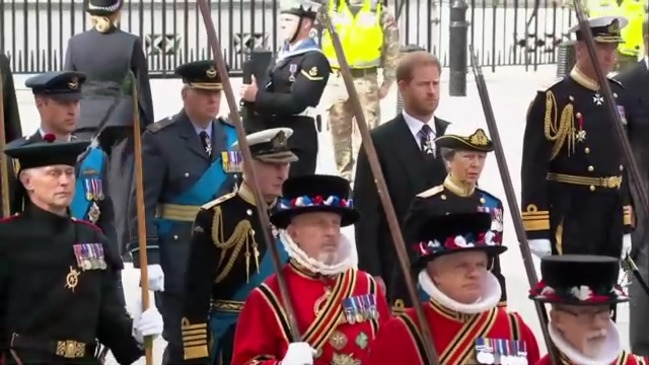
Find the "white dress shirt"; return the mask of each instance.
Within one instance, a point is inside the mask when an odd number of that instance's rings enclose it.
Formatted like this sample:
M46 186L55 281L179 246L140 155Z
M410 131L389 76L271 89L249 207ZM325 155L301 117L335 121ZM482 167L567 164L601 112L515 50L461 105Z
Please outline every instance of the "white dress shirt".
M422 148L420 138L418 134L424 125L424 124L428 124L430 126L432 133L428 136L430 140L436 139L437 130L436 132L434 118L433 116L428 122L423 122L410 115L406 112L402 110L402 114L410 130L412 135L420 149Z

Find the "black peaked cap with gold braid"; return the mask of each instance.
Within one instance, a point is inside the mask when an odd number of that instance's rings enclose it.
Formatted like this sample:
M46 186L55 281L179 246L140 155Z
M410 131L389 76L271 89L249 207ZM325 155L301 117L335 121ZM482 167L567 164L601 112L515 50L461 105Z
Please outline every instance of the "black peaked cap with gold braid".
M482 128L477 128L467 132L459 132L447 131L446 134L439 137L434 140L435 143L438 148L446 148L460 150L484 152L490 152L494 150L494 146L493 143Z

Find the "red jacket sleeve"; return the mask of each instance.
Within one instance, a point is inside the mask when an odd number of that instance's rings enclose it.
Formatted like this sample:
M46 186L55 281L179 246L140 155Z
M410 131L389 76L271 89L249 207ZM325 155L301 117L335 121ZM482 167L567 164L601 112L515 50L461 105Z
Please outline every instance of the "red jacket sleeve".
M389 365L393 364L406 365L421 365L422 361L420 357L419 352L415 344L413 336L403 320L398 317L393 317L381 325L379 332L370 350L368 364L377 365Z
M290 341L285 332L286 319L281 307L277 308L276 298L269 287L263 284L251 292L245 303L236 326L232 361L232 365L278 365L286 353Z

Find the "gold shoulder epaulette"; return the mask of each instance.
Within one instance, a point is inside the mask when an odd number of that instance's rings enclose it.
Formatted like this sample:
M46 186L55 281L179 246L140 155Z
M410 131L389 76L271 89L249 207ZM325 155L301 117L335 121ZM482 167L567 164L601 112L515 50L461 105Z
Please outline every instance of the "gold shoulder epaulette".
M545 92L552 88L563 80L565 78L556 78L550 82L542 85L541 86L538 91L541 92Z
M216 199L205 204L200 207L205 210L209 210L223 202L228 200L235 196L237 192L231 192L221 196Z
M444 190L444 186L442 185L437 185L439 186L435 186L416 195L416 197L421 198L427 198L431 197L440 193Z
M148 130L153 133L156 133L165 128L173 124L174 124L175 120L173 117L168 117L164 119L154 123L148 126L147 129Z

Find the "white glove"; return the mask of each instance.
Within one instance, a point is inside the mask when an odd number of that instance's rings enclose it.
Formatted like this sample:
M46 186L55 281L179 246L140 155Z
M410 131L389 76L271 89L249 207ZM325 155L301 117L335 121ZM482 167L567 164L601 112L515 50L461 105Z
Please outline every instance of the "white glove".
M539 258L543 258L543 257L551 255L552 253L550 240L546 239L533 239L528 241L530 250L533 254Z
M161 315L154 305L142 313L139 317L134 319L133 324L133 336L139 344L144 344L144 337L153 336L154 339L161 335L163 331L163 320Z
M626 259L629 254L631 253L632 249L632 241L631 234L624 234L623 236L622 245L621 258L622 260Z
M163 318L157 309L153 300L153 296L151 291L149 291L149 308L142 313L142 298L138 294L133 313L134 317L133 324L132 335L140 344L144 344L144 337L149 336L153 336L154 339L163 333Z
M298 342L294 343L290 343L287 351L284 357L280 363L282 365L313 365L314 361L314 356L316 352L308 343L304 342Z
M147 265L148 282L149 290L163 292L164 290L164 274L162 269L160 265L156 264L152 265Z

